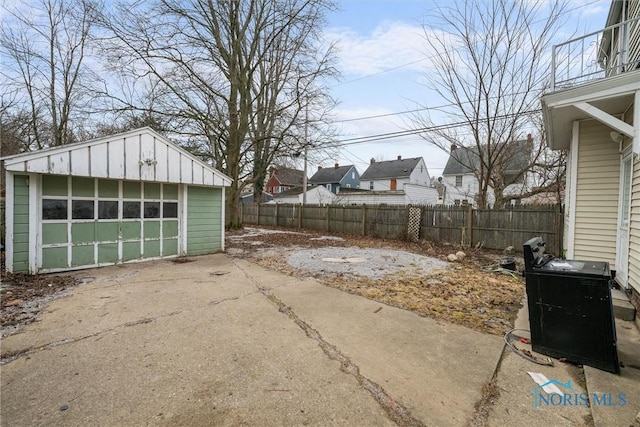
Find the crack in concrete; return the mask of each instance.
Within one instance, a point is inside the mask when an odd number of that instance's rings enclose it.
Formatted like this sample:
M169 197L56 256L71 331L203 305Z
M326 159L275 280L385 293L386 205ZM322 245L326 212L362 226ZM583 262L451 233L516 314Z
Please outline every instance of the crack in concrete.
M4 365L26 356L63 345L70 344L94 337L98 337L98 341L106 334L115 330L150 323L156 320L188 312L193 309L187 310L180 310L161 315L151 318L146 317L135 321L128 322L100 331L74 338L69 338L40 345L0 355L0 366ZM211 301L204 305L201 305L194 308L201 308L239 299L241 297L229 297L219 300Z
M317 342L319 346L327 356L331 359L339 362L341 371L354 377L360 386L369 392L389 417L393 421L400 426L413 427L425 427L424 423L412 415L409 409L397 401L386 392L383 387L360 374L359 367L355 364L336 347L325 340L318 331L297 316L295 312L268 289L262 286L244 269L233 260L235 266L243 272L244 274L264 296L277 306L279 311L289 317L299 327L304 331L307 336Z

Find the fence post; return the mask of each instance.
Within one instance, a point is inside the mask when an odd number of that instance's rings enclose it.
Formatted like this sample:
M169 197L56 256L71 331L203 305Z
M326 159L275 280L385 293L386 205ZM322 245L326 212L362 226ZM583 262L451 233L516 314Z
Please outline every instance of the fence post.
M330 232L330 209L331 205L329 204L327 204L327 231Z
M361 224L362 232L362 236L366 236L366 214L367 210L366 208L366 204L363 204L362 209L362 219Z
M470 202L468 205L467 212L467 230L468 237L469 247L473 247L473 206Z
M258 203L258 219L257 217L256 222L259 226L260 224L260 203Z
M300 229L302 225L302 211L304 206L305 205L301 203L299 207L298 214L298 228Z

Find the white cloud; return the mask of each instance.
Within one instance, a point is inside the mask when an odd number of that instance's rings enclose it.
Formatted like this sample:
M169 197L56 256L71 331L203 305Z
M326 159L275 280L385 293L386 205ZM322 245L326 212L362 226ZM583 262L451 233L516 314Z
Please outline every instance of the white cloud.
M343 73L360 76L373 74L409 63L418 62L404 68L410 70L418 70L422 66L420 62L425 58L422 52L425 42L423 36L423 30L420 26L407 24L402 22L385 22L377 26L370 34L362 35L349 28L330 28L325 35L328 40L336 41L339 50L338 54Z

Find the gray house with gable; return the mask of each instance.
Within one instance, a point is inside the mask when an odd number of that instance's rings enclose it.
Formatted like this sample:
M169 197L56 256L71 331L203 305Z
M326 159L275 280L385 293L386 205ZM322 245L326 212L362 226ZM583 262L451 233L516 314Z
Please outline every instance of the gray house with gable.
M404 159L400 156L395 160L377 162L372 158L369 166L361 177L362 184L363 188L376 191L389 191L402 190L405 183L429 187L431 180L425 163L422 157Z
M354 189L360 188L360 176L355 166L351 165L340 166L337 162L333 168L323 168L319 166L317 172L309 179L309 183L315 185L322 185L334 194L338 194L341 188L343 189L347 188Z

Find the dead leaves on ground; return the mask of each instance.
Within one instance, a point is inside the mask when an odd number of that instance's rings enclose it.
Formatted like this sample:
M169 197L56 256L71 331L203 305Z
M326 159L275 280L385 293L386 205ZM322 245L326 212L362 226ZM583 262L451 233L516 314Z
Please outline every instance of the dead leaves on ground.
M511 329L525 292L524 281L518 277L484 270L480 265L497 264L499 257L498 252L484 251L471 252L462 263L452 263L451 269L432 272L427 275L418 275L413 272L390 275L381 280L351 275L324 275L315 277L326 285L397 307L404 308L435 319L439 319L462 325L483 332L500 335ZM287 263L287 250L330 246L396 249L444 259L453 248L424 241L412 243L393 240L339 234L345 241L321 240L309 240L324 234L303 229L302 233L292 234L288 233L266 234L227 243L228 247L243 248L245 255L264 267L297 276L308 276L307 272L295 269ZM260 245L252 245L251 241L261 241Z

